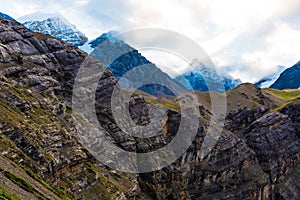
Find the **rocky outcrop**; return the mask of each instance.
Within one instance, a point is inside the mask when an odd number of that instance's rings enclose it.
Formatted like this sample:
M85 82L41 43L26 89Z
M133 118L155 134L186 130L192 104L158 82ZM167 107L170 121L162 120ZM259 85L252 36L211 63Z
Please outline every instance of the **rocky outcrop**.
M282 182L290 172L299 169L299 137L296 136L299 134L299 126L295 125L292 119L285 115L268 111L264 111L266 113L252 122L247 126L241 124L243 128L238 132L242 138L246 141L248 145L255 153L263 171L268 173L270 180L273 198L278 198L278 196L285 197L281 192L277 193L279 189L282 193L282 188L291 183ZM297 199L297 194L299 191L294 194L293 198ZM258 110L255 113L262 112Z
M203 136L205 135L205 129L200 129L197 135L199 138L180 159L170 166L156 172L144 174L140 176L142 188L152 194L153 198L164 199L270 199L297 199L299 195L298 183L295 178L298 177L300 150L298 134L299 126L295 127L293 120L285 115L261 108L254 108L231 112L227 117L225 129L222 134L213 150L202 160L197 157Z
M227 92L226 91L226 96L228 108L228 111L232 111L240 109L249 108L254 108L261 107L273 109L278 107L284 103L283 99L277 97L273 95L271 95L264 90L253 84L249 83L243 83L232 89Z
M63 96L70 99L75 77L77 73L77 71L87 55L72 45L66 43L48 36L30 32L23 26L14 22L6 20L1 20L0 41L1 42L0 51L1 73L6 76L10 77L20 85L25 87L29 87L40 92L45 92Z
M293 103L287 105L280 110L280 112L289 116L295 124L295 125L299 126L300 120L300 103L296 101L297 102Z
M79 199L92 197L96 198L115 198L127 195L126 191L130 192L136 185L133 181L129 181L126 176L120 181L112 177L109 170L104 167L100 167L98 163L88 150L79 143L71 114L71 99L74 82L77 72L87 55L72 45L48 36L31 32L17 22L1 19L0 24L0 62L1 84L0 107L1 111L0 134L4 142L1 146L1 154L16 163L16 165L53 192L61 198L74 198ZM110 80L114 82L112 75L107 70L102 87ZM11 142L6 145L5 140ZM12 147L6 146L12 143Z
M0 106L1 112L0 133L1 139L0 144L1 156L13 163L62 199L65 194L80 199L128 199L137 197L142 198L146 196L155 199L299 199L299 158L300 154L299 133L299 104L295 101L285 106L278 112L269 109L278 106L279 100L275 102L260 89L250 84L245 84L232 91L229 104L237 104L236 99L244 106L232 107L232 111L227 115L224 128L214 147L205 157L201 157L201 149L205 137L209 136L207 129L211 120L215 120L207 107L199 106L199 115L194 118L184 119L176 100L160 99L147 96L147 102L141 94L129 95L129 115L117 123L112 113L122 107L126 92L120 98L116 107L111 107L111 99L114 91L122 91L110 71L106 70L100 62L93 59L72 45L42 34L32 33L16 22L0 19L0 77L1 85ZM163 169L137 175L113 171L96 161L90 151L82 146L75 136L79 132L75 128L71 111L71 102L73 85L79 69L85 61L90 61L88 66L91 74L81 77L90 80L90 75L96 75L94 68L103 72L98 82L95 96L97 120L113 143L122 149L134 153L145 153L154 151L170 143L175 137L179 129L180 122L185 120L190 122L189 127L198 127L195 138L184 154L171 164ZM152 122L155 125L163 121L163 129L146 129L152 137L142 138L132 135L130 131L124 131L121 126L127 127L129 119L142 127ZM32 195L40 195L42 190L32 190ZM8 168L1 168L0 172L5 175ZM102 146L96 143L97 148L105 152ZM155 163L143 160L147 166ZM149 117L152 111L154 118ZM86 102L84 96L81 102ZM19 173L20 177L26 177ZM184 136L188 137L187 131Z

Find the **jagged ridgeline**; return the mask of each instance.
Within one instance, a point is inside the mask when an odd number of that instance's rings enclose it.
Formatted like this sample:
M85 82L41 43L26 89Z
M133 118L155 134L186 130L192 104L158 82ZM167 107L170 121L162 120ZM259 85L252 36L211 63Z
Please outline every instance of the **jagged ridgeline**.
M37 12L29 15L24 16L18 19L19 23L20 22L31 31L38 32L50 35L57 38L72 44L76 46L81 46L86 42L88 41L88 38L81 32L72 24L68 21L59 13L41 13Z
M228 112L224 129L214 148L203 160L199 155L202 143L211 118L211 100L208 92L193 92L198 96L200 116L195 126L199 126L195 139L186 152L171 165L155 172L140 174L123 173L109 168L97 161L87 148L81 145L76 136L78 133L73 122L71 102L73 84L79 68L86 58L87 54L70 44L44 34L31 32L19 23L1 18L0 23L0 161L0 198L5 199L205 199L300 199L299 187L300 167L299 159L300 153L300 115L299 90L289 90L261 89L251 84L243 84L223 94L217 94L222 98L227 98ZM130 116L140 125L147 125L149 121L149 106L155 106L158 111L167 113L165 127L153 137L145 139L134 137L120 129L114 120L110 106L110 98L114 87L119 87L111 72L98 63L105 73L100 78L96 94L96 105L98 120L115 145L127 151L138 152L151 152L169 143L176 134L181 120L180 107L175 98L156 97L137 90L130 101Z

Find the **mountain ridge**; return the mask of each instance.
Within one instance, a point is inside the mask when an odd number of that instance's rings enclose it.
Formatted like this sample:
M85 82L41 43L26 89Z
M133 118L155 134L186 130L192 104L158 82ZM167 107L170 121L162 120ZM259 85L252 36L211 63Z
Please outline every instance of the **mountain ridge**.
M8 15L4 13L0 12L0 18L2 18L10 20L17 21L15 19Z
M143 93L131 95L129 105L130 118L141 126L145 126L152 120L149 116L149 110L155 108L157 116L161 113L166 114L161 120L165 125L160 131L149 129L156 133L150 138L133 137L130 133L123 131L115 121L112 112L111 100L114 89L121 89L110 71L104 68L102 64L74 46L52 37L40 33L36 35L18 23L0 18L0 81L0 138L0 159L5 165L0 166L0 191L5 190L21 198L36 199L130 199L299 199L300 142L299 137L300 123L300 104L298 94L283 93L277 90L267 91L272 94L266 97L265 91L252 84L243 84L223 94L216 93L216 97L221 98L232 95L228 103L237 104L225 117L224 128L215 145L205 158L201 158L201 147L208 134L207 129L214 117L209 109L212 94L207 92L198 92L199 99L207 102L208 107L201 103L198 108L200 115L192 126L198 127L195 139L184 154L170 165L152 172L139 174L125 173L113 170L96 160L90 150L82 145L76 135L85 133L77 132L72 105L72 91L78 70L86 59L91 59L88 68L93 74L95 69L103 70L95 95L95 108L99 123L114 145L134 155L135 152L152 152L168 144L176 136L182 118L177 99L159 98L148 94L144 98ZM94 146L102 153L106 153L103 148L97 141ZM84 104L88 97L82 96L80 103ZM274 96L281 97L279 104L277 104ZM121 123L128 124L126 117ZM98 139L96 133L94 137L93 143ZM146 161L147 165L156 165ZM259 102L252 106L251 102ZM84 80L91 80L83 76ZM218 123L212 125L219 127ZM83 85L82 91L86 91ZM155 118L157 123L161 121ZM270 106L275 103L275 107Z
M139 89L153 95L158 96L174 96L176 92L183 93L181 92L187 91L181 84L171 78L154 64L148 60L137 50L132 47L122 40L116 37L117 32L109 32L103 34L94 40L89 43L94 50L89 54L92 56L100 60L113 74L117 80L122 80L119 83L121 87L126 88L134 88ZM145 83L144 80L149 80L149 83ZM144 83L141 86L140 83Z
M254 83L256 85L262 88L267 88L271 86L279 77L282 72L286 69L284 66L277 66L277 71L272 74L270 74L260 79Z
M20 21L26 27L31 30L35 32L41 32L45 34L48 34L59 39L61 39L76 46L80 46L84 44L84 43L88 41L88 39L83 33L78 30L77 30L76 26L67 21L60 13L42 13L39 12L31 14L19 18L18 21Z
M296 89L300 88L300 61L293 65L292 67L288 68L281 73L279 77L270 87L271 88L282 90L283 89Z

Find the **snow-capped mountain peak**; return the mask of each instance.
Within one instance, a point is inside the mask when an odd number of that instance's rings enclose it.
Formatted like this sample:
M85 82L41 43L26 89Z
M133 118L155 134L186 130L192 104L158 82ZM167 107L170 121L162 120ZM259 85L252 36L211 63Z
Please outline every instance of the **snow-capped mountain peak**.
M254 83L256 85L262 88L267 88L271 86L279 77L282 72L286 69L284 66L277 66L277 68L275 72L264 77Z
M114 76L119 82L120 86L123 88L135 88L143 91L155 96L173 96L175 95L174 91L179 94L188 91L184 86L180 84L175 80L172 79L169 75L165 73L159 68L154 64L145 58L138 50L126 43L122 38L118 37L118 32L111 31L103 34L94 40L90 42L86 45L84 47L91 51L92 48L91 56L100 60L101 60L102 64L112 72ZM146 80L151 80L149 84L141 84Z
M95 48L100 44L106 40L108 40L109 44L114 46L117 48L121 47L122 49L125 46L129 47L122 39L118 38L118 34L120 34L116 31L110 31L106 33L104 33L95 39L92 40L87 42L81 46L79 48L89 54L92 53ZM131 50L133 50L132 48Z
M89 43L91 48L95 48L96 47L100 44L106 40L109 40L110 43L112 43L117 46L129 46L125 44L124 41L117 37L118 33L119 32L114 31L110 31L106 33L103 33L102 35L90 42Z
M35 32L42 32L42 33L50 35L68 42L77 46L81 46L82 45L88 40L83 33L78 30L77 30L76 26L72 24L59 13L44 13L39 12L31 14L22 17L17 20L20 22L29 29Z
M187 88L191 90L205 91L214 90L212 91L224 92L240 84L241 82L240 80L236 80L231 77L228 75L218 73L217 69L213 68L214 67L209 67L198 61L193 61L188 69L189 70L184 71L181 75L175 77L174 79L176 80Z

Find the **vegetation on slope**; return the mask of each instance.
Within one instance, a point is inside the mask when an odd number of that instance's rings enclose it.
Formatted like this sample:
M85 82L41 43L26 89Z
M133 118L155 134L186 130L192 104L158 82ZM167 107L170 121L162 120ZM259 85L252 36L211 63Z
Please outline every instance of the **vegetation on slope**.
M284 100L285 101L292 101L300 98L300 90L298 89L291 89L279 90L268 88L266 89L264 89L264 91L270 94L278 97Z
M21 200L21 198L15 194L11 192L1 185L0 186L0 200Z
M53 154L49 148L45 144L53 142L47 140L48 136L51 140L53 134L57 133L62 134L70 134L65 132L70 125L65 124L71 119L70 108L66 109L64 113L60 116L55 114L55 108L61 103L59 99L18 86L13 86L5 81L1 83L0 92L0 153L12 161L13 161L16 167L38 182L47 190L55 194L62 199L68 200L76 198L69 190L76 180L76 175L70 177L61 178L59 172L53 180L52 175L45 177L41 172L41 168L56 159L58 155ZM73 165L72 173L79 173L79 177L86 176L88 183L92 186L82 191L82 195L89 199L99 199L100 195L102 199L116 198L131 188L133 183L129 180L127 176L111 175L107 170L95 165L95 161ZM40 189L37 189L25 179L11 171L6 169L2 173L17 186L34 195L39 199L46 199ZM41 157L37 163L32 158L32 153L27 149L32 147L36 149ZM0 196L0 199L18 199L2 188L0 194L6 198ZM61 135L66 146L70 143L78 145L72 137L68 139L68 135ZM65 149L63 151L69 155L77 152ZM17 138L22 136L23 143ZM45 131L51 133L50 138ZM21 134L19 137L13 134ZM52 184L55 180L55 185Z

